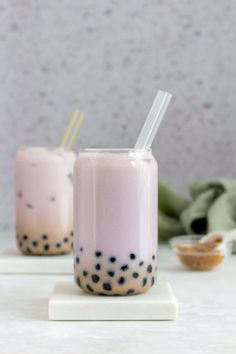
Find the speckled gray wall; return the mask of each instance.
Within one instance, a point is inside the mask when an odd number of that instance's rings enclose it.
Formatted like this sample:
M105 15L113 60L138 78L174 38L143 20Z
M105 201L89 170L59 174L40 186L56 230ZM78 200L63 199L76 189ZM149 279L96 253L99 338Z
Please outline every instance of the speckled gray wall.
M16 150L23 144L44 145L54 145L58 143L71 113L77 106L85 111L87 118L76 147L128 147L133 145L158 88L167 89L175 95L153 147L154 152L158 159L161 179L186 192L188 183L195 179L205 179L221 175L236 176L236 126L235 122L236 100L236 2L228 0L133 0L125 1L99 0L0 0L0 48L1 54L0 77L0 142L0 190L1 194L0 213L0 226L5 229L13 225L13 161Z

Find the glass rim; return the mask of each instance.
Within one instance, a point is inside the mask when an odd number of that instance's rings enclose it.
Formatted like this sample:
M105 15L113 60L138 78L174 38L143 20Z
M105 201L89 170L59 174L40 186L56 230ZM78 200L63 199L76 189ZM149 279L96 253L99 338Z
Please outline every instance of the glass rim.
M125 148L84 148L80 150L79 153L112 153L116 154L121 153L143 153L141 154L148 153L152 153L152 152L151 148L145 149L126 148Z
M66 153L75 153L74 150L63 148L65 147L55 146L47 146L25 145L26 146L21 146L17 151L16 153L29 152L40 152L55 153L59 152Z

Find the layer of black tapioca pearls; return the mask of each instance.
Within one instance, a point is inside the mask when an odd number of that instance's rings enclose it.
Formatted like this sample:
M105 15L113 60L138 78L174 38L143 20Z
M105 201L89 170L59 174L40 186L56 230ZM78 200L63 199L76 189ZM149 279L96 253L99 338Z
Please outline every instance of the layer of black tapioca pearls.
M60 242L51 242L48 234L44 234L40 236L40 237L36 239L31 239L30 235L24 234L21 236L17 234L17 240L18 246L22 252L29 255L32 254L37 254L37 250L39 252L38 255L45 254L49 253L48 254L52 251L52 249L55 254L64 254L69 252L64 252L65 247L66 248L70 250L71 250L73 246L73 231L71 231L69 236L64 237ZM41 248L40 250L38 249Z
M157 270L156 257L155 253L152 256L150 262L146 262L138 259L135 253L130 253L127 263L120 263L116 257L112 256L104 259L103 255L101 251L96 251L94 255L95 262L93 266L94 270L83 268L84 261L81 262L81 257L84 249L80 246L80 255L76 256L75 261L75 279L78 285L84 290L90 293L97 293L98 284L106 293L100 293L100 295L109 295L110 291L112 293L114 286L116 289L120 287L121 294L123 294L124 285L127 285L128 282L134 284L134 288L131 288L126 291L126 295L144 292L139 289L144 288L148 285L151 286L154 284ZM102 271L102 277L100 276ZM77 276L79 272L80 276ZM119 293L114 295L120 295Z

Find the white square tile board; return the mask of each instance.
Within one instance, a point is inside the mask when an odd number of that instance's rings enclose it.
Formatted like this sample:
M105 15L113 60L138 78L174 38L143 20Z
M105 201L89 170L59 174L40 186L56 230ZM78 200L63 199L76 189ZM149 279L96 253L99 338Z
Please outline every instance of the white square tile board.
M49 319L57 321L99 321L104 320L109 321L134 320L172 320L176 319L178 311L178 304L171 287L169 283L164 281L160 281L147 292L139 295L114 297L112 296L106 296L90 295L85 293L81 290L72 282L57 282L49 301Z
M4 250L0 252L0 274L73 274L73 259L72 254L67 255L51 256L28 256L21 254L18 250L13 248L9 248Z

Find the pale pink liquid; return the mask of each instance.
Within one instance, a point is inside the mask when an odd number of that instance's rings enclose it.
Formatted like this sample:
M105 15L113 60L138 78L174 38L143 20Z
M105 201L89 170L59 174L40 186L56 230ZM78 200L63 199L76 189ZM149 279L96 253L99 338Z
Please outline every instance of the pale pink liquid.
M79 257L78 272L83 279L82 270L90 270L98 263L102 263L102 266L115 272L119 271L119 276L122 276L121 265L127 265L132 272L140 271L139 263L144 261L145 267L152 263L152 268L156 268L157 246L157 164L151 153L145 152L91 152L81 153L76 161L74 173L74 207L75 257ZM115 280L108 277L103 272L102 281L109 282ZM136 293L142 291L138 287L131 280ZM90 286L97 293L97 285L90 282ZM112 264L108 262L111 257L117 260ZM102 252L101 256L97 257L95 252ZM111 289L116 288L116 293L119 292L114 283ZM88 277L81 287L85 288ZM105 294L113 294L110 289Z
M18 245L21 251L26 254L58 254L70 252L72 243L73 227L73 184L72 177L75 158L75 154L61 149L55 149L51 150L44 148L37 148L33 147L24 149L18 152L16 157L15 176L16 198L16 224Z

